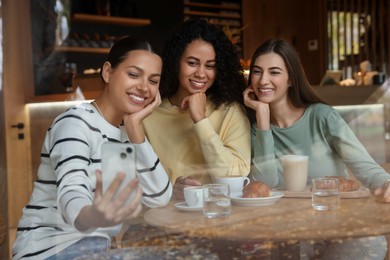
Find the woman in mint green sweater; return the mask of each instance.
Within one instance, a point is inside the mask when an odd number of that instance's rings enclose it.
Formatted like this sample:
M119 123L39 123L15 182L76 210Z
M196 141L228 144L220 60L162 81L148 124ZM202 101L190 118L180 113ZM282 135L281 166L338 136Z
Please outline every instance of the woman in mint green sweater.
M309 156L309 174L308 183L312 178L324 176L336 175L348 178L347 167L351 170L356 178L365 186L375 191L375 195L382 195L386 202L390 202L390 188L388 184L390 177L373 159L356 137L348 125L334 108L326 104L317 96L307 80L297 52L290 44L282 40L268 40L258 47L252 58L248 83L249 87L244 91L244 102L254 113L252 131L252 165L250 174L253 179L265 182L272 188L284 187L284 182L280 157L286 154L301 154ZM322 256L332 258L336 256L347 257L356 256L358 260L360 253L369 255L374 259L382 259L386 252L386 242L382 236L376 238L353 240L336 245L332 244L325 246L326 250L322 251ZM378 258L373 257L374 253Z

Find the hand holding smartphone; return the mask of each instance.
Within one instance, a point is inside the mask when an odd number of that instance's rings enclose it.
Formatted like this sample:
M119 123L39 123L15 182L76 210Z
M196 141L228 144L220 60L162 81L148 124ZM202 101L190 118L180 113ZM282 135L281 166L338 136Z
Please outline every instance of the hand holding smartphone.
M102 153L101 151L102 159L102 183L103 193L105 193L108 188L119 172L124 172L125 176L117 192L118 195L123 189L130 181L136 177L136 155L135 148L132 144L126 143L119 143L107 142L102 144ZM131 202L135 198L136 194L136 188L131 193L127 202Z

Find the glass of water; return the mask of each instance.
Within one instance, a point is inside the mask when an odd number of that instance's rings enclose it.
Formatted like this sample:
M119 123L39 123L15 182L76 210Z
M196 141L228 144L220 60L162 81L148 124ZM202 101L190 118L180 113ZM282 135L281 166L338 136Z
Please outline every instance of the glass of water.
M312 179L312 205L314 209L319 210L337 210L340 206L340 201L339 180L336 178L329 178L326 177L322 178L316 178Z
M228 184L207 184L203 186L203 215L208 218L213 218L230 216L231 212L231 204L230 193Z
M390 140L390 103L386 103L383 105L383 109L384 129L384 138L386 141Z

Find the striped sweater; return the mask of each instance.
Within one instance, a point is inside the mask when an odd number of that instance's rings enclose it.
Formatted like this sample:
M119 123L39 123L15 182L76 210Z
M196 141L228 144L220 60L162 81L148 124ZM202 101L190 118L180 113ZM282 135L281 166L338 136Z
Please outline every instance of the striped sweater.
M92 204L96 183L95 169L101 169L101 145L105 142L129 142L128 138L124 129L115 127L108 123L91 104L85 103L71 108L56 118L46 134L41 154L41 163L38 170L38 179L35 181L33 191L28 204L23 210L23 215L19 221L16 238L13 247L13 259L23 258L28 259L43 259L55 254L86 236L96 236L110 238L120 230L121 225L107 228L99 228L82 233L74 227L74 222L82 207ZM138 179L143 191L142 201L145 206L152 207L165 206L169 201L172 194L172 186L167 175L149 142L146 140L143 144L135 144L137 155L136 167Z

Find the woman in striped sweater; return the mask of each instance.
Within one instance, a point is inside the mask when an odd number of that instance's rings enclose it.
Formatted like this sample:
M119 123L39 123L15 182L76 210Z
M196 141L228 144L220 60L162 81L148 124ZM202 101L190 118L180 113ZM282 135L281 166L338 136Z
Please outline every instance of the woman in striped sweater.
M159 86L162 63L160 57L153 52L148 42L130 37L126 37L118 41L111 49L106 62L102 65L101 76L105 83L105 87L100 96L92 103L85 103L71 108L56 118L47 132L41 155L41 162L31 198L28 204L23 210L23 215L19 222L16 239L13 248L13 259L63 259L71 259L83 254L94 255L103 258L107 257L111 238L120 230L122 223L137 216L141 210L141 202L149 207L165 206L169 202L172 192L172 186L166 173L153 149L144 134L141 125L143 119L150 115L160 104ZM135 146L137 154L136 164L137 178L128 183L124 190L116 194L124 177L123 173L112 172L116 177L105 193L102 192L101 145L105 142L130 142ZM134 189L138 193L132 202L123 204Z

